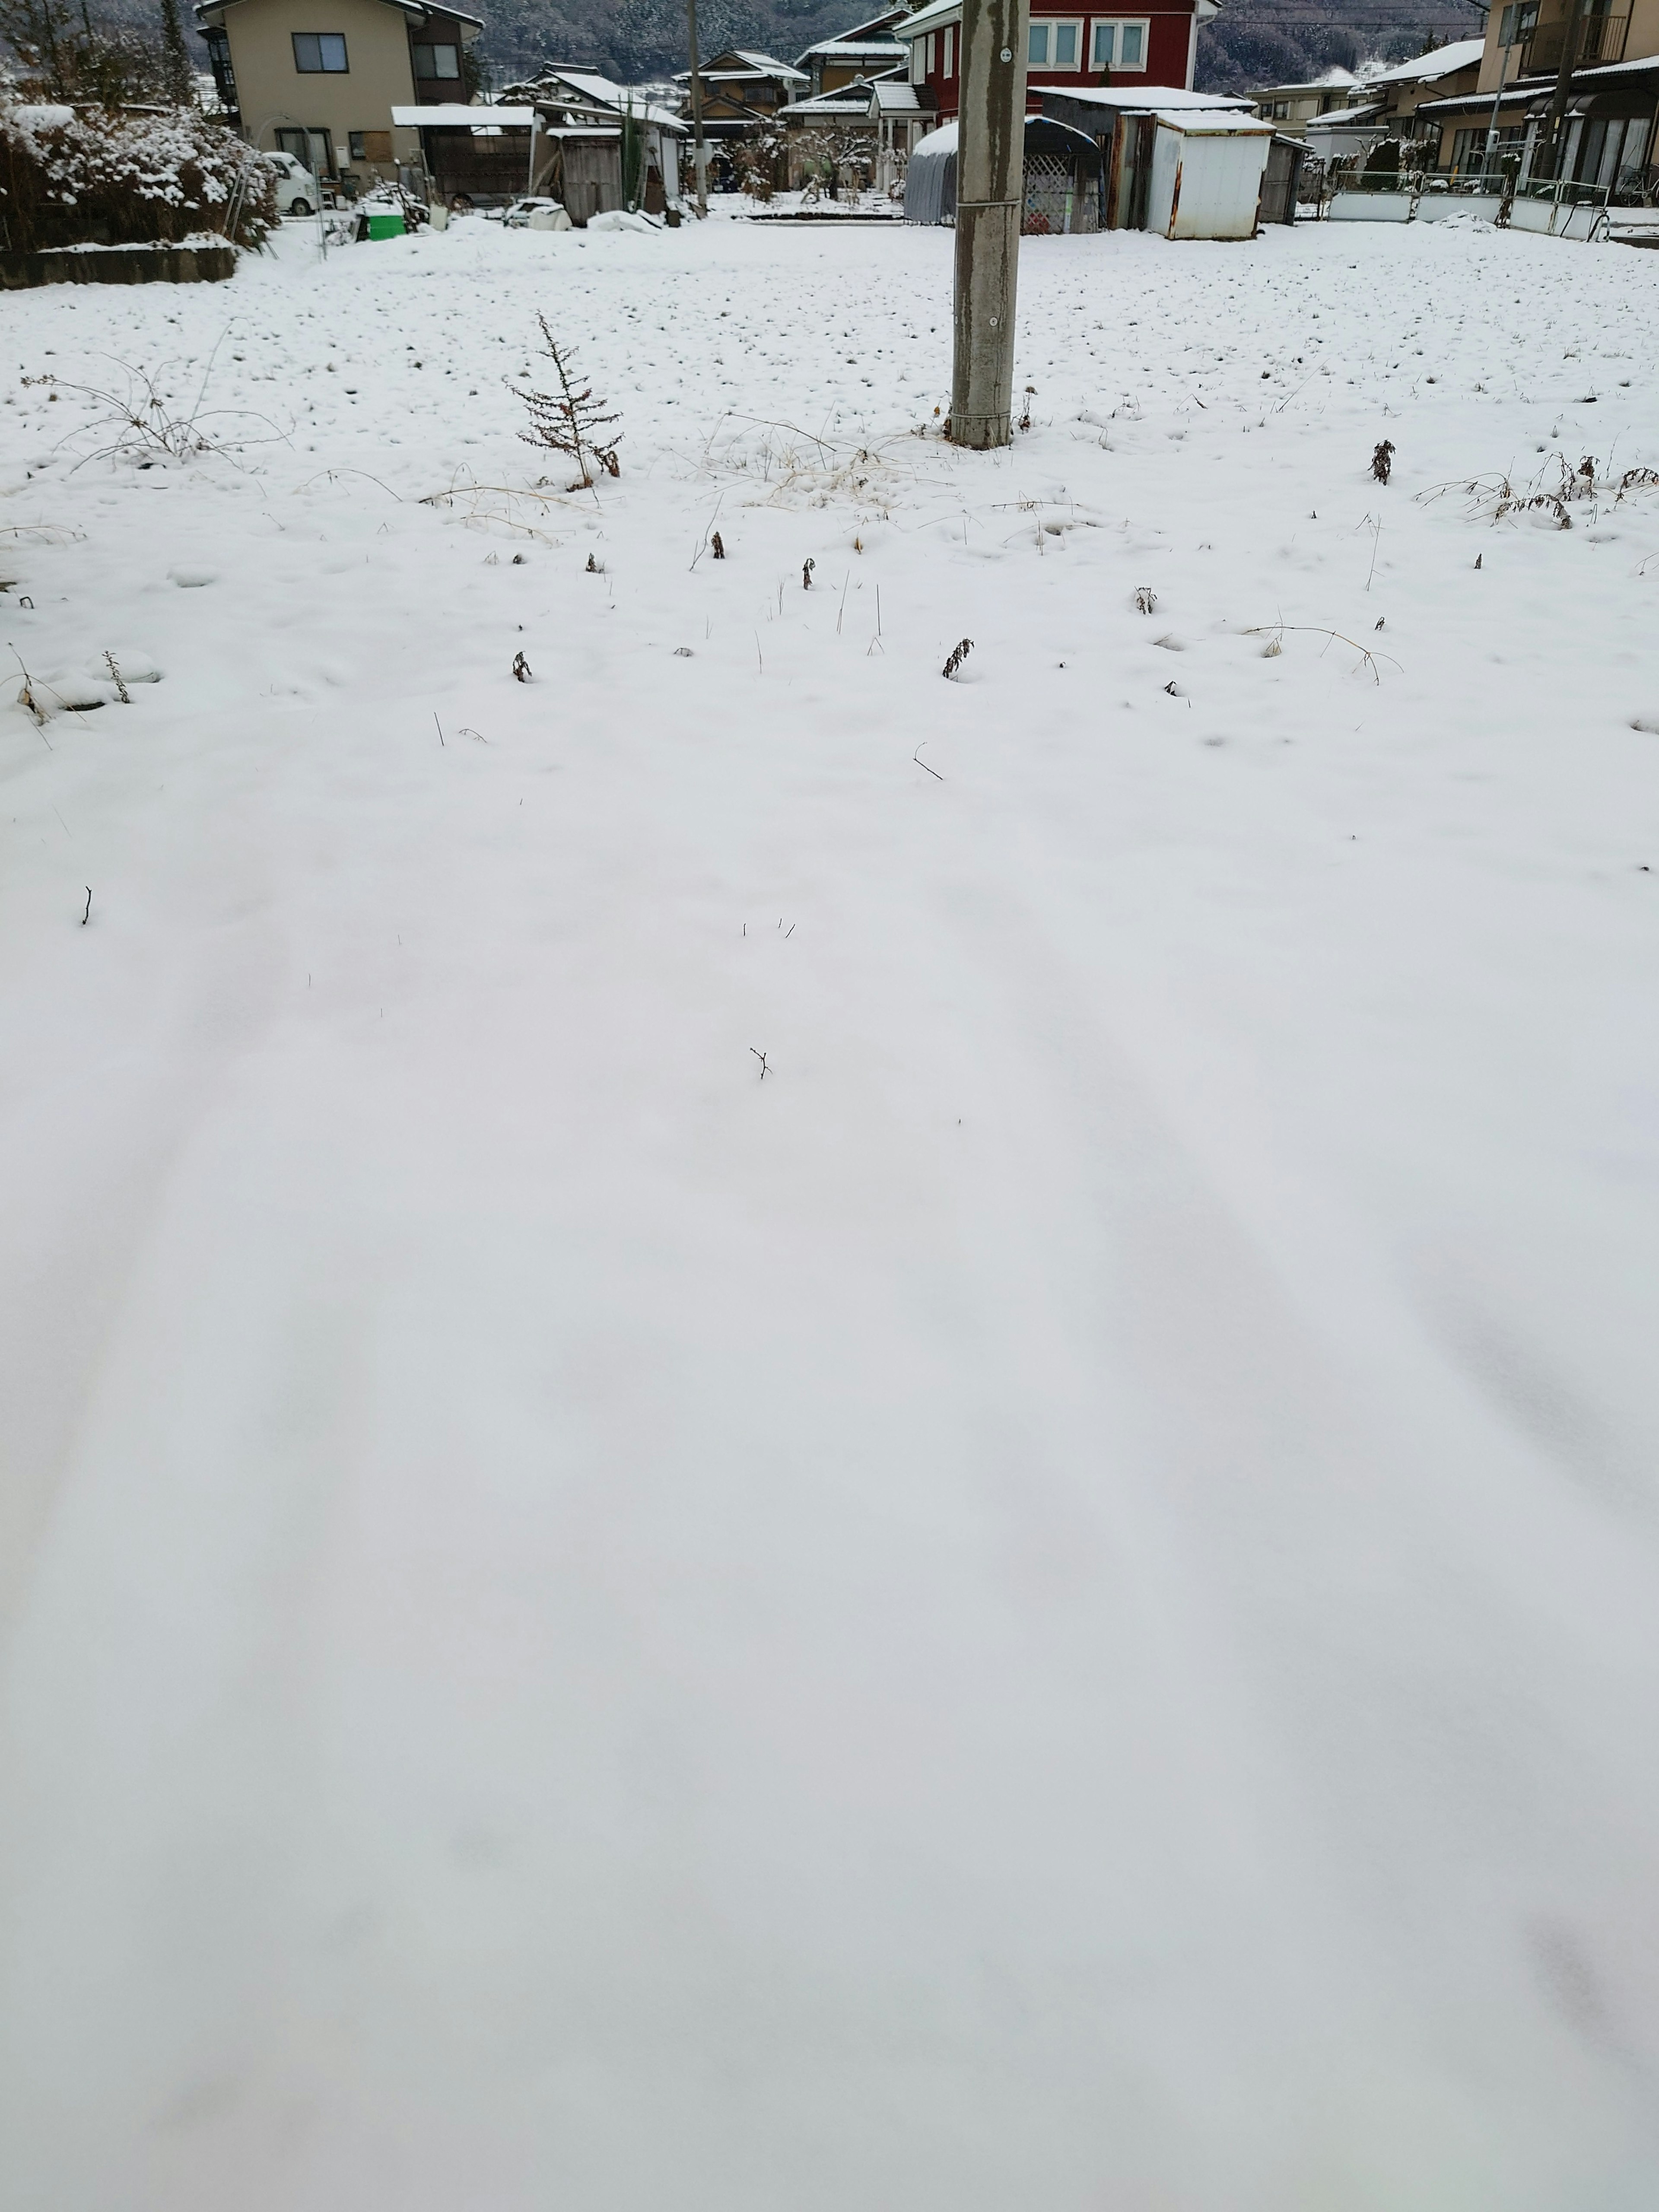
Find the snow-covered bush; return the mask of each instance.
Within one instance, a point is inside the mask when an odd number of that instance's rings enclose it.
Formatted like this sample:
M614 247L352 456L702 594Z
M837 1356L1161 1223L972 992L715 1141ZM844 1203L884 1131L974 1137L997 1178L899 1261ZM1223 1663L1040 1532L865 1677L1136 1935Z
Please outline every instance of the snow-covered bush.
M258 245L275 219L274 179L270 165L227 128L184 107L142 115L20 102L0 89L0 242L15 252L88 241L112 244L173 242L206 230L244 245Z

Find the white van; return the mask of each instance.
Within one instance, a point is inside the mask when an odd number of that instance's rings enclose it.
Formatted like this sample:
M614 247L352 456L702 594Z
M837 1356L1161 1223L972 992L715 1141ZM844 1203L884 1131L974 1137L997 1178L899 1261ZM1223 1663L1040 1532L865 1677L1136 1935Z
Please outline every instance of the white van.
M268 152L262 156L276 173L276 193L278 213L283 216L307 216L315 214L319 193L314 179L296 157L285 152Z

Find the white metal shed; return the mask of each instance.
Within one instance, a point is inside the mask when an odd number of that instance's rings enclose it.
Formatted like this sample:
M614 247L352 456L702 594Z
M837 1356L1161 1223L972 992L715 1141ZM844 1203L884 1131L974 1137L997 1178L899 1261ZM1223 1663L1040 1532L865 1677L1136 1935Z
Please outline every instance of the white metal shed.
M1171 239L1249 239L1256 228L1262 178L1273 135L1273 125L1237 116L1180 110L1158 111L1145 228Z

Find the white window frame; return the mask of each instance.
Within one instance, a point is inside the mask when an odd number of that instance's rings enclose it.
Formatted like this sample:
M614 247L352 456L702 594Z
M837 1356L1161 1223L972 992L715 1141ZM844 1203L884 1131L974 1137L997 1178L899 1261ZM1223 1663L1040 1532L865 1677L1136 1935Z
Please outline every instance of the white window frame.
M1071 27L1075 32L1079 55L1086 51L1085 19L1044 17L1031 19L1028 37L1028 68L1050 73L1069 68L1073 72L1081 68L1081 62L1074 60L1070 65L1060 64L1053 58L1055 44L1054 34L1060 27ZM1042 41L1041 57L1033 49L1039 36Z
M1087 24L1085 19L1051 18L1048 20L1049 33L1049 61L1044 65L1051 70L1075 73L1084 70L1084 57L1087 51ZM1059 32L1069 28L1073 32L1073 54L1070 63L1059 59Z
M1145 73L1148 66L1148 49L1150 40L1150 18L1111 18L1092 20L1090 41L1091 67L1095 70L1103 68L1138 74ZM1139 31L1139 58L1133 64L1121 60L1124 32L1133 29ZM1109 52L1103 53L1103 33L1109 35Z
M942 52L941 76L948 80L953 73L955 26L946 25L941 33Z
M916 38L910 41L909 81L913 85L925 82L926 67L925 39Z

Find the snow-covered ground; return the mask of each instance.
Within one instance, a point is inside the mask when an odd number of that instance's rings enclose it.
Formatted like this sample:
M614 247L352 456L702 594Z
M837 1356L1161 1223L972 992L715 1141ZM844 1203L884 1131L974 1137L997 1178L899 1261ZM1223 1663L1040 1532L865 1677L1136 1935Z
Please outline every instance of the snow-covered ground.
M946 447L948 234L733 222L646 237L507 234L487 224L317 258L304 226L228 287L61 289L8 297L0 423L0 636L47 704L125 662L131 703L0 720L3 1326L0 2204L40 2212L1647 2212L1659 2197L1659 491L1613 487L1659 457L1659 257L1449 226L1309 228L1215 247L1118 237L1027 243L1018 352L1032 428L995 459ZM589 498L518 440L542 313L623 421L623 473ZM141 469L70 386L146 368L190 411L210 356L204 425L241 450ZM1502 490L1551 487L1595 456L1595 496L1492 519Z

